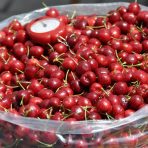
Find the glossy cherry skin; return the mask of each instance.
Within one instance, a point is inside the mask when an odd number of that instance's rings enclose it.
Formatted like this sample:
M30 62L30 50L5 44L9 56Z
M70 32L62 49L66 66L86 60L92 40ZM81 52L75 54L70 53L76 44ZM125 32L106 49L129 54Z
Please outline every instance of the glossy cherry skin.
M110 113L112 112L112 107L111 103L105 98L103 98L99 100L97 104L97 108L98 112L103 113L111 114Z
M126 83L124 82L117 82L114 87L113 89L115 94L120 95L122 95L123 93L123 95L127 93L128 91L128 87Z

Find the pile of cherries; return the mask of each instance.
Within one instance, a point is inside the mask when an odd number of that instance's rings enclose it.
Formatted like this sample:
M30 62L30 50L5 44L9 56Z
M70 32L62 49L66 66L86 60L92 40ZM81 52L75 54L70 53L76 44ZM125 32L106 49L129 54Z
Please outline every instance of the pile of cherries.
M148 11L140 10L139 4L133 1L128 7L122 6L109 12L103 16L98 16L100 14L72 16L71 18L67 15L60 14L58 10L54 8L51 8L46 11L45 15L50 17L57 18L66 25L65 30L67 35L64 37L60 36L49 44L40 44L30 38L26 31L26 25L23 26L18 20L14 20L0 31L0 110L22 116L43 119L69 121L91 120L114 119L120 119L131 115L135 112L148 104ZM83 142L80 142L77 148L83 146ZM17 132L19 128L15 131L19 134L23 131Z

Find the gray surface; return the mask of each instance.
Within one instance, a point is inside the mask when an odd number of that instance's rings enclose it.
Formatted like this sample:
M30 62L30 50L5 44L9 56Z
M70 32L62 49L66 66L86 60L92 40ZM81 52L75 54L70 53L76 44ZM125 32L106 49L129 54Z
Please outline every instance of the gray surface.
M42 4L41 4L43 0L0 0L0 20L4 20L3 19L11 16L14 15L26 12L31 11L35 9L43 8ZM80 3L94 3L111 2L130 2L135 0L44 0L44 1L48 6L61 5L66 4L70 4L72 2L76 2L76 1ZM139 4L140 3L144 5L148 6L148 0L139 0Z

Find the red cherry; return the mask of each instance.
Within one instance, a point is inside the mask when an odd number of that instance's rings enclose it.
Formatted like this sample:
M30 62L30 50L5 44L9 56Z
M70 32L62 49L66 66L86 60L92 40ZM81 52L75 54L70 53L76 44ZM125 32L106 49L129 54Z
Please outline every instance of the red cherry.
M26 41L27 37L26 31L24 30L20 30L18 31L17 31L16 35L16 39L14 39L18 42L24 43Z
M48 81L48 85L50 89L54 91L59 88L62 84L62 81L60 79L56 78L50 78Z
M29 117L33 117L37 118L38 117L40 108L39 109L38 105L34 104L29 104L25 106L25 115Z
M97 37L101 42L106 43L111 39L110 33L109 30L103 28L99 30L98 29L98 33Z
M85 113L81 106L76 105L71 108L72 117L73 117L78 120L83 120L85 117Z
M35 57L38 58L42 56L44 52L44 49L40 46L32 46L30 49L30 55Z
M126 83L124 82L117 82L114 87L113 89L114 93L118 95L127 94L128 90L128 87Z
M98 112L103 113L105 113L110 114L112 110L112 106L110 102L105 98L103 98L99 100L97 104L97 108Z
M86 72L81 76L80 80L81 84L85 86L89 86L93 83L95 82L96 78L96 77L95 73L91 72L92 71L88 71Z
M54 17L52 18L57 17L59 16L59 11L55 8L50 8L46 11L46 15L50 17Z
M54 50L60 54L62 53L66 53L68 49L67 50L67 46L62 43L59 43L55 44L53 48L54 48Z
M109 15L109 20L112 24L116 22L121 20L121 17L119 12L117 11L110 11L108 15Z
M68 97L64 98L63 103L64 108L69 109L71 109L74 105L75 107L76 103L73 97L71 96L66 96Z
M73 71L76 69L77 63L73 58L67 57L69 58L65 58L62 64L63 68L68 70L69 69Z
M49 98L53 97L54 93L52 90L44 88L45 89L43 89L38 92L38 96L42 98L43 99L51 99Z
M129 101L129 103L131 107L131 108L136 110L139 109L139 108L144 102L143 98L139 95L135 95L131 97Z
M128 13L123 14L123 20L130 24L135 24L136 22L136 16L132 13L130 13L126 12Z
M128 12L134 13L136 15L139 13L140 9L140 7L138 3L137 2L133 2L129 4L128 8Z

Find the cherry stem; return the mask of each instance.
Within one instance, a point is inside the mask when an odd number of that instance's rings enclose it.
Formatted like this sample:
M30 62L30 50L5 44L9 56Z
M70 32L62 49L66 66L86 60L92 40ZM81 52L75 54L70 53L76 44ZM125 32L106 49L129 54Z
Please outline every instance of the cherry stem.
M30 49L29 45L28 47L27 45L27 55L29 58Z
M54 51L54 49L52 45L48 43L47 45L49 46L52 51Z
M46 69L38 63L35 64L41 68L42 69Z
M48 61L49 61L48 58L43 55L41 55L41 57Z
M16 69L17 71L23 74L25 73L17 68Z
M109 120L114 120L114 118L110 115L107 113L105 114Z
M80 55L80 58L85 61L87 61L85 58Z
M95 29L104 28L104 24L103 26L85 26L89 29Z
M24 91L25 89L20 82L18 77L16 73L15 75L17 80L17 82Z
M61 120L64 120L73 115L72 113L67 115Z
M5 84L6 87L11 88L18 88L20 86L10 86Z
M72 76L75 81L75 77L73 72L71 71Z
M42 2L43 7L48 8L47 4L43 1Z
M24 95L21 100L20 105L23 106L24 104Z
M68 69L66 73L65 79L63 80L65 84L67 84L68 76L70 70Z
M2 106L0 104L0 107L4 109L4 112L8 112L8 110Z
M42 142L38 140L36 140L37 142L43 145L48 148L52 148L54 144L47 144Z
M70 19L73 20L76 15L76 11L74 10Z
M106 91L105 90L102 86L101 90L108 96L109 96L108 92Z

